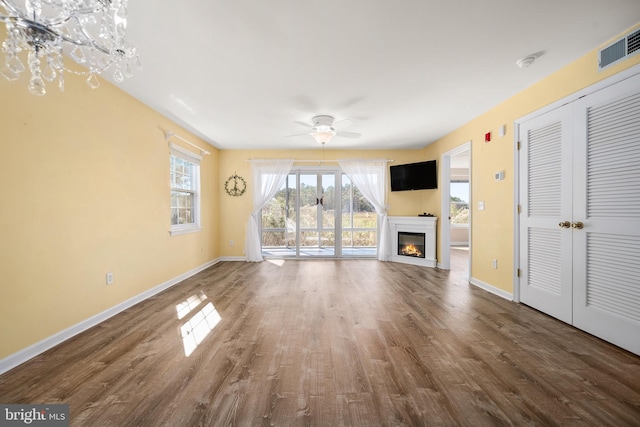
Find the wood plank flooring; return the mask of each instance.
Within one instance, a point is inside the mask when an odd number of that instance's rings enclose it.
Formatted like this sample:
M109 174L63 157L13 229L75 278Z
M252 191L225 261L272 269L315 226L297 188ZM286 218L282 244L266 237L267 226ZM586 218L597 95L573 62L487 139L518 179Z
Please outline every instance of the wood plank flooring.
M512 303L466 283L461 274L408 265L367 260L326 260L249 263L224 261L0 376L0 403L70 403L71 425L86 426L375 426L464 425L625 426L640 425L640 358L520 304Z

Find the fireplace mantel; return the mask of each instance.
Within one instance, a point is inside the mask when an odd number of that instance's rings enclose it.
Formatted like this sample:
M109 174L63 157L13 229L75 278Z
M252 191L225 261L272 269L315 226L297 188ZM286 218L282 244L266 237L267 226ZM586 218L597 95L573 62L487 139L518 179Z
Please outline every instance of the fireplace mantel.
M407 216L389 216L388 219L390 227L391 237L391 261L416 265L431 267L436 267L436 231L437 217ZM398 255L398 232L425 233L425 258L421 258Z

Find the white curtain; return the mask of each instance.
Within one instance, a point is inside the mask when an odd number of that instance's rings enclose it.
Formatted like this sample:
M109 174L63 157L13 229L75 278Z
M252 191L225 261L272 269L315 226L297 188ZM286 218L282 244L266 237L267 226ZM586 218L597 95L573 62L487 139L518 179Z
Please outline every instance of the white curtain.
M248 220L245 245L245 250L247 261L254 262L258 262L263 261L261 243L258 224L260 211L273 197L280 188L284 182L293 165L294 159L260 159L258 160L252 160L252 176L253 210Z
M368 160L338 159L339 165L366 199L373 205L377 213L380 226L380 236L378 250L378 259L381 261L390 261L390 231L388 222L386 200L387 164L387 160Z

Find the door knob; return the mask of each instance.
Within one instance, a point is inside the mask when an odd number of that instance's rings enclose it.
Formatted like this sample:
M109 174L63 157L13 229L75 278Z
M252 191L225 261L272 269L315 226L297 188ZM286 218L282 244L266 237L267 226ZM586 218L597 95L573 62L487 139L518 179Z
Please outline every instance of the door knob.
M568 221L564 221L559 223L559 227L564 228L569 228L571 227L571 223Z
M583 223L578 221L572 224L571 227L575 229L583 229L584 225Z

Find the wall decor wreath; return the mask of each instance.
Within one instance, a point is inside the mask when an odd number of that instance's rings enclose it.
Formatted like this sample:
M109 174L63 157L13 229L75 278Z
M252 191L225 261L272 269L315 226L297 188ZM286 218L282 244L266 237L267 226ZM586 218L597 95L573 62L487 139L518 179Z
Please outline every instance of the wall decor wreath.
M233 196L240 196L244 194L246 190L246 182L244 178L235 173L231 176L225 181L225 190L228 195Z

